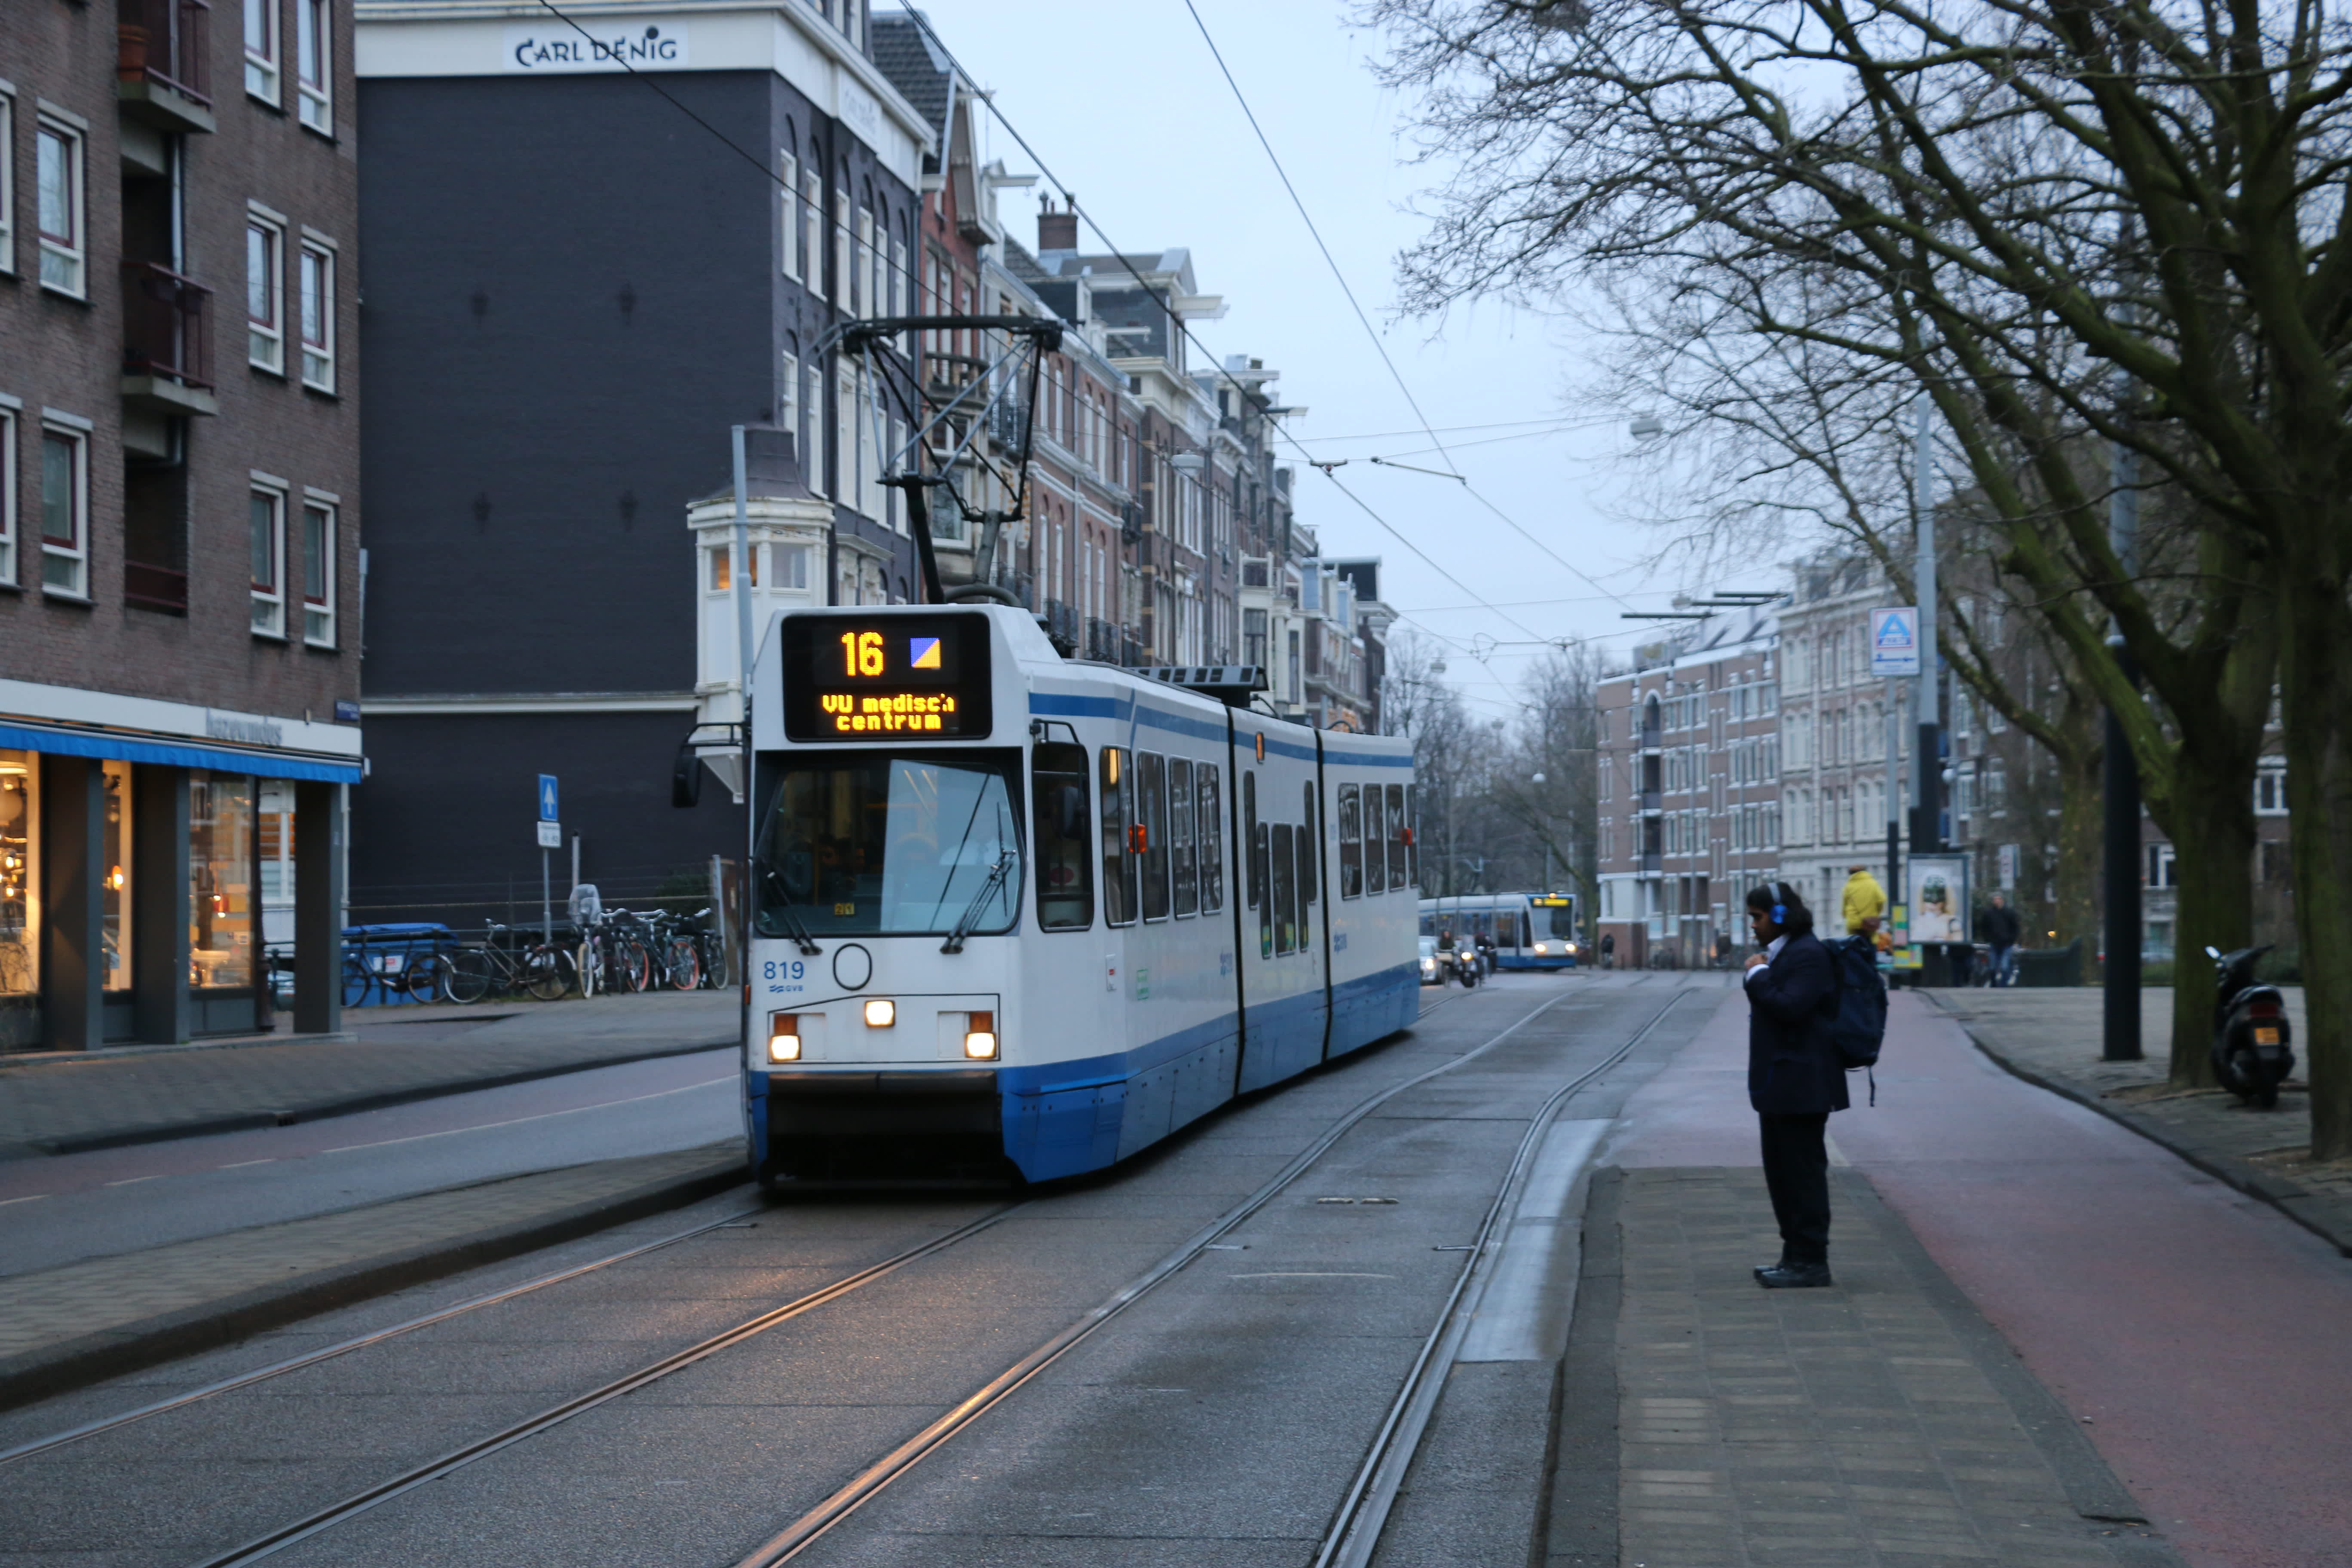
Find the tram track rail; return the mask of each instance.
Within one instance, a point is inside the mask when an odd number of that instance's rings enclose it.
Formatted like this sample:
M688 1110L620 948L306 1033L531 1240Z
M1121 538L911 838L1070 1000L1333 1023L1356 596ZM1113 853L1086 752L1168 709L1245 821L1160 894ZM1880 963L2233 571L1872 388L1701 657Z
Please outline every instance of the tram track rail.
M1487 1055L1570 997L1563 994L1544 1001L1475 1047L1374 1092L1349 1110L1265 1183L1139 1276L865 1469L740 1561L737 1568L765 1568L795 1556L1080 1343L1202 1256L1306 1173L1350 1131L1396 1097ZM193 1564L191 1568L242 1568L356 1518L386 1501L530 1438L971 1238L1028 1205L1013 1201L790 1300ZM1349 1492L1332 1538L1364 1536L1365 1521L1373 1521L1360 1557L1318 1555L1317 1564L1364 1562L1419 1438L1452 1351L1441 1345L1489 1250L1493 1232L1539 1137L1569 1096L1630 1053L1681 997L1680 989L1603 1062L1579 1076L1548 1100L1513 1160L1433 1331ZM0 1451L1 1466L302 1370L732 1226L771 1211L756 1206L426 1313L311 1352ZM1403 1455L1390 1480L1380 1466L1396 1453Z

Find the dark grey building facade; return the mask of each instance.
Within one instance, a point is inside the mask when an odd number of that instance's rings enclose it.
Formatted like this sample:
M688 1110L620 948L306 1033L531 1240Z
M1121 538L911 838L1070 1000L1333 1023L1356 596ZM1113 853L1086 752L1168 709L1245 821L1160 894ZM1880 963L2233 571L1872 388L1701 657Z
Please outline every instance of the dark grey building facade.
M687 527L688 503L728 488L731 425L777 426L791 435L805 487L830 504L829 533L816 547L755 551L753 577L810 604L904 601L918 573L895 493L878 487L882 445L904 437L855 364L830 353L825 332L844 319L914 310L908 279L928 127L871 65L861 7L792 3L724 15L646 5L625 28L514 17L509 6L359 0L362 333L368 362L368 712L373 773L353 798L353 919L535 920L541 860L532 825L539 773L562 780L558 898L578 868L613 902L652 893L740 846L741 811L717 787L692 811L669 806L671 760L696 720L733 714L732 646L714 673L706 612L726 570Z

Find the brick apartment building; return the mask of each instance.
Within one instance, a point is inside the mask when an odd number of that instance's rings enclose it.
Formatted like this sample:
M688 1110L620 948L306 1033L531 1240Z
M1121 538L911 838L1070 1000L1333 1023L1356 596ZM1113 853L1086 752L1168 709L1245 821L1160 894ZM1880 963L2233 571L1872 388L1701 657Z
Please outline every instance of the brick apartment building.
M1595 936L1612 936L1618 966L1701 967L1746 937L1738 911L1748 888L1780 875L1781 837L1780 679L1777 623L1769 612L1744 611L1710 617L1678 637L1637 649L1633 669L1599 682L1598 830L1601 903Z
M0 1049L72 1049L251 1032L271 1016L264 942L294 944L301 959L294 1022L309 1031L336 1026L344 792L362 775L358 705L361 653L352 60L344 13L322 1L14 0L0 10Z

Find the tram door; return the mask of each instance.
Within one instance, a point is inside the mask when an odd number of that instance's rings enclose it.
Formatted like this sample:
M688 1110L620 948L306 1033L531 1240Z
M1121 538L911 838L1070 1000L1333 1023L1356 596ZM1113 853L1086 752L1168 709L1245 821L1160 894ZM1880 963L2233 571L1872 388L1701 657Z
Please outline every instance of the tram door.
M1280 1081L1322 1060L1328 1019L1327 963L1319 903L1321 877L1318 850L1322 836L1312 737L1292 738L1290 726L1267 725L1237 712L1234 717L1234 752L1238 781L1238 879L1242 885L1240 947L1236 959L1244 1018L1244 1048L1236 1089L1245 1090Z

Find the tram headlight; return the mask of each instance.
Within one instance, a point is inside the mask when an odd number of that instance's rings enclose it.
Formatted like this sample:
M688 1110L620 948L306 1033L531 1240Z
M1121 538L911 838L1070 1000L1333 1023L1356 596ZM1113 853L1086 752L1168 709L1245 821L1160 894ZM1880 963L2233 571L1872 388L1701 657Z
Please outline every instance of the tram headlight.
M967 1015L967 1031L962 1044L966 1059L980 1060L995 1060L999 1052L999 1039L995 1031L993 1015L990 1012L975 1011Z
M870 1027L882 1028L895 1026L895 1002L887 999L872 999L864 1004L863 1015L866 1025Z
M801 1059L802 1045L798 1016L789 1013L776 1013L771 1015L771 1026L768 1046L769 1059L772 1062L793 1062Z
M1565 944L1565 952L1570 955L1574 955L1578 951L1578 946L1573 941Z
M1537 942L1533 951L1538 955L1548 955L1550 950L1548 942Z

